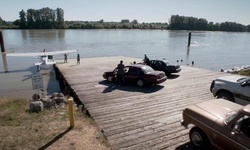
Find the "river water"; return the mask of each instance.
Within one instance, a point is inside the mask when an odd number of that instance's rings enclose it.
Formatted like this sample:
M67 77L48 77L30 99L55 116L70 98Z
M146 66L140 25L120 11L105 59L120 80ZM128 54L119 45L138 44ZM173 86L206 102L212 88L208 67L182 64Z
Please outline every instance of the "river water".
M198 67L213 70L218 70L222 68L227 69L240 66L249 65L250 47L250 33L211 32L192 32L191 45L189 49L187 49L188 35L189 31L177 31L155 30L2 30L4 38L6 51L13 50L16 52L41 52L44 48L48 51L71 49L75 49L79 50L81 58L109 56L115 56L119 55L139 58L143 58L146 53L150 59L154 58L158 59L165 58L171 62L175 62L182 59L185 64L190 64L192 60L195 62L195 66ZM68 58L77 58L74 54L70 54Z
M217 71L218 71L222 68L226 69L230 69L234 67L245 66L250 65L249 61L250 51L250 33L213 32L203 31L205 32L192 31L191 46L187 50L188 36L189 31L177 31L155 30L82 30L77 30L2 30L6 51L15 51L16 53L35 52L42 52L44 48L48 51L75 49L79 51L81 58L112 56L125 56L139 58L143 59L145 53L151 59L160 59L165 58L176 64L178 59L180 65L190 65L193 60L196 67ZM22 71L28 71L35 72L33 64L34 62L38 61L37 58L7 57L10 72L17 72L21 75ZM10 81L7 82L5 78L12 81L8 75L4 74L4 71L2 63L2 58L0 58L1 67L0 68L0 82L1 84L0 93L4 80L7 85ZM70 59L76 59L76 54L70 53L68 57ZM63 55L54 56L55 59L63 59ZM27 76L27 80L30 77L27 73L22 75ZM183 60L182 64L179 60Z

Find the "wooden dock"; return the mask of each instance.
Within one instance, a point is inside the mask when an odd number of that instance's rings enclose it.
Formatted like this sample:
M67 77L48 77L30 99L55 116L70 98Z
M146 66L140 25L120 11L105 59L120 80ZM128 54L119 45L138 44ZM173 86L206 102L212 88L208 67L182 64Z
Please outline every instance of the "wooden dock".
M125 65L127 65L134 61L142 61L134 58L118 56L119 57L112 57L92 58L82 59L80 65L76 65L76 60L69 60L69 63L58 64L57 66L66 82L69 87L74 90L75 94L83 104L103 132L111 145L115 149L167 149L171 150L176 149L189 141L188 135L189 129L186 129L180 125L180 121L182 118L182 112L185 107L200 102L212 99L213 97L209 90L211 81L217 77L225 75L224 73L211 71L203 69L199 69L191 66L181 65L182 71L178 74L169 76L167 81L159 85L141 88L131 85L118 86L115 84L106 82L102 76L103 72L111 70L116 67L120 60L123 60Z

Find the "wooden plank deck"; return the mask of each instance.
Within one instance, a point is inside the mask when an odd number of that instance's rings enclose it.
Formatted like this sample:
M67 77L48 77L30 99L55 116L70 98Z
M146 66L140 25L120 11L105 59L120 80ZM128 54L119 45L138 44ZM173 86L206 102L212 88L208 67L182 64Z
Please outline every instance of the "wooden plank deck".
M115 57L92 58L82 59L80 65L76 65L76 60L69 60L69 63L61 64L56 65L70 86L75 92L78 97L98 125L104 132L106 138L114 149L167 149L172 150L189 141L188 136L189 129L186 129L180 125L180 121L182 118L182 110L189 105L208 100L213 98L213 97L209 90L210 85L212 80L220 76L225 75L225 73L211 71L183 65L182 70L179 74L169 76L168 80L160 85L149 87L140 88L133 85L118 86L114 84L104 81L102 75L104 71L112 70L118 64L120 60L123 60L125 65L135 61L139 62L141 60L133 58L119 56Z

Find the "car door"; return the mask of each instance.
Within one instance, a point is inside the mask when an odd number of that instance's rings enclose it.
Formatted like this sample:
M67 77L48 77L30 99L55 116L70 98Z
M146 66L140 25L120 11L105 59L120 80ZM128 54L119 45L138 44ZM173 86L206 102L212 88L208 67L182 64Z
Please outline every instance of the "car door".
M239 118L236 122L233 127L233 131L231 133L232 138L233 138L235 142L236 140L236 144L234 144L239 146L238 149L250 149L250 141L249 143L250 139L250 116L248 115L243 115L243 116Z
M151 67L155 70L161 70L162 66L161 62L159 61L151 61Z
M249 80L247 81L246 82L244 88L243 86L242 95L245 96L241 98L245 100L243 103L245 106L245 104L249 104L250 102L250 80Z
M138 67L132 66L131 65L128 69L127 73L125 73L125 80L128 82L136 82L137 79L139 74L139 70Z
M150 65L154 70L155 68L155 62L157 61L153 60L150 60Z
M236 92L234 93L237 93L233 96L235 96L235 101L240 104L245 105L246 105L250 103L250 80L249 80L244 83L242 84L244 85L239 85L239 88L236 88Z
M240 115L236 120L231 122L231 123L225 125L223 128L222 132L215 132L211 133L213 142L214 144L222 149L229 150L248 149L249 149L249 138L248 139L245 135L244 136L240 130L242 123L243 119L244 119L243 115ZM248 148L246 148L247 146Z

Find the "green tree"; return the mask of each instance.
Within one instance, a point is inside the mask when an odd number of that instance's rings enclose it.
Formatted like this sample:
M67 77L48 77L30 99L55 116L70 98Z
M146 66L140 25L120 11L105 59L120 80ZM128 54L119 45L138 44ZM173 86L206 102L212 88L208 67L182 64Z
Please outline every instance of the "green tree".
M35 28L35 14L36 14L34 9L28 9L27 12L27 27L30 28Z
M27 22L26 24L27 28L34 29L46 29L61 28L65 28L64 17L64 13L62 9L61 8L57 8L56 10L51 9L47 7L38 10L32 9L28 9L27 12L26 16ZM25 12L22 10L20 13L20 19L21 21L23 17ZM19 27L22 28L22 26Z
M219 23L213 24L213 22L209 22L205 19L201 18L188 17L176 15L172 15L170 20L169 21L169 25L167 29L174 30L201 30L220 31L226 31L239 32L243 32L247 31L247 27L241 24L234 22L224 22L220 24Z
M100 23L104 23L104 20L102 19L98 22Z
M136 20L131 21L132 24L138 24L138 21Z
M23 9L19 12L20 22L20 28L24 29L25 27L26 29L27 23L26 13ZM16 21L16 23L17 23L17 22Z
M124 19L120 21L122 22L120 23L130 23L129 19Z
M20 19L18 19L14 21L13 24L13 25L21 27L21 23Z
M49 29L53 28L53 15L54 11L51 9L47 7L45 8L41 8L43 9L38 10L38 14L39 12L38 16L37 16L40 22L39 24L43 25L40 27L42 28Z
M56 16L57 28L64 28L65 27L64 22L64 13L63 9L59 8L57 8L56 11Z
M0 26L3 25L3 21L4 22L2 18L0 16Z
M250 25L246 26L247 29L246 29L249 33L250 31Z
M220 24L219 23L215 23L213 27L213 31L219 31L220 29Z

